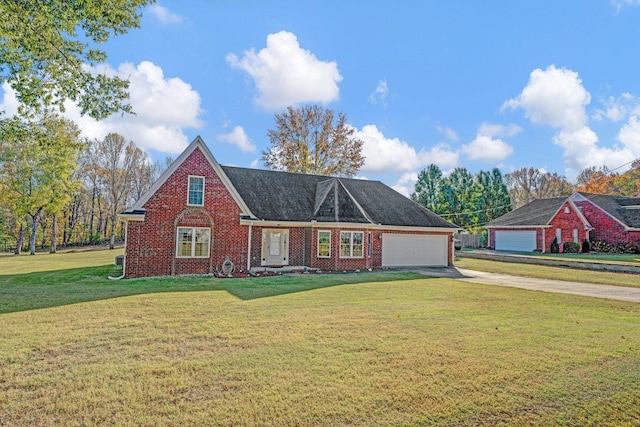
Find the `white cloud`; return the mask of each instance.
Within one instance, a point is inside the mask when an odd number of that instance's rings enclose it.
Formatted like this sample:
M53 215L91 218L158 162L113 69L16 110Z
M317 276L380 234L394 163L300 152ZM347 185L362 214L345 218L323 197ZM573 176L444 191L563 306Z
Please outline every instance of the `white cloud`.
M598 147L598 136L588 125L586 109L590 102L591 97L582 84L577 72L565 69L558 69L552 65L545 70L537 69L532 72L528 84L519 96L506 102L502 108L522 108L526 115L532 122L551 126L560 130L553 136L553 142L564 149L563 157L567 178L573 178L584 168L594 166L603 166L616 167L640 155L640 148L636 138L636 132L640 132L640 128L632 117L621 130L618 137L623 146ZM633 101L633 96L624 93L619 100L610 101L606 112L601 111L595 115L599 119L605 116L612 120L619 120L627 114L628 109L624 106Z
M629 113L633 114L634 110L638 110L638 101L634 96L628 93L624 93L619 98L610 97L602 102L606 109L596 109L592 117L595 120L602 120L606 118L614 122L623 121Z
M243 58L238 58L235 54L229 53L226 57L227 62L234 68L241 69L249 74L257 87L258 94L254 99L255 103L265 109L274 110L297 104L315 102L326 104L339 99L339 89L338 84L342 79L336 63L318 60L314 54L301 48L295 35L289 32L283 31L267 36L267 47L256 53L254 49L244 52Z
M462 152L466 154L470 160L480 160L490 162L495 162L503 160L514 152L513 147L500 139L495 139L489 136L478 133L475 138L470 144L462 146Z
M154 16L160 23L165 24L178 24L183 22L183 17L174 13L170 11L166 8L157 4L153 4L148 9L152 16Z
M403 174L400 178L392 187L395 190L404 196L409 197L415 190L415 185L418 179L418 172L409 172Z
M511 124L507 126L496 124L483 123L480 127L474 140L470 143L462 146L461 151L471 160L480 160L490 162L497 162L503 160L514 152L513 147L497 137L507 137L512 136L520 132L521 128L517 125Z
M252 161L249 168L256 169L258 168L260 159L256 159Z
M452 167L458 164L458 154L450 150L446 144L436 145L428 151L422 150L418 152L407 143L397 138L386 138L380 130L374 125L366 125L360 130L355 131L354 136L364 141L362 152L365 158L365 163L361 171L372 172L404 172L411 171L431 163L437 164L443 168Z
M178 154L189 144L183 128L198 128L203 124L199 118L201 100L199 94L188 84L178 78L165 78L162 69L150 62L144 61L136 67L129 63L121 64L117 70L107 66L101 66L99 71L108 75L117 75L130 80L130 103L136 115L114 115L102 121L97 121L87 116L81 116L79 109L71 101L66 102L64 116L77 123L85 136L91 138L103 138L107 133L115 132L134 142L143 149L153 149L163 153ZM4 94L0 108L6 110L7 114L15 113L17 106L14 92L7 84L3 84Z
M452 129L448 127L443 127L437 124L436 129L439 133L440 133L444 134L447 140L454 142L458 141L459 138L456 132Z
M370 103L374 105L379 104L386 105L386 99L389 90L387 85L386 80L381 80L378 84L375 91L370 95L369 99Z
M16 97L15 91L13 91L11 87L8 83L5 82L1 85L4 92L2 99L0 103L0 115L5 114L8 116L12 116L16 114L18 109L19 103Z
M532 72L527 85L517 97L505 102L502 108L523 108L526 117L530 118L532 122L569 130L578 129L585 125L587 120L585 108L590 102L591 98L589 93L583 88L581 80L576 72L563 68L559 69L552 65L545 70L537 69Z
M618 139L624 146L633 153L634 158L640 157L640 122L638 116L631 116L628 121L620 130L618 134Z
M246 133L244 129L240 126L235 126L230 133L218 135L217 139L221 141L235 145L243 152L252 152L256 150L256 146L251 142Z

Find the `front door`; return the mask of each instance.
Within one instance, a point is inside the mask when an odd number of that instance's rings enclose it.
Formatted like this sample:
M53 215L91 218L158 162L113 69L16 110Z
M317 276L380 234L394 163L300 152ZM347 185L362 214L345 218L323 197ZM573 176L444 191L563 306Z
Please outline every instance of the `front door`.
M277 266L288 265L288 230L283 230L277 229L275 230L263 230L263 248L262 265Z

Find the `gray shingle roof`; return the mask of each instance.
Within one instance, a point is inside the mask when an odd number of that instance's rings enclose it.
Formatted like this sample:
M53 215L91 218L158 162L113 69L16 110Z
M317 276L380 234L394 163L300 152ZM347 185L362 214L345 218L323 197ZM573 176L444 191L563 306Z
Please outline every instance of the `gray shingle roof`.
M517 226L540 226L547 225L558 210L567 199L567 196L544 199L536 199L529 203L502 216L488 223L486 227Z
M258 219L273 221L293 221L308 222L314 220L320 222L338 222L427 227L459 228L427 209L401 195L389 187L378 181L374 181L303 174L264 170L222 166L225 173L239 194L251 211Z
M631 228L640 228L640 209L626 209L625 206L636 206L640 205L640 198L633 198L618 196L595 194L579 192L578 194L587 199L599 207L624 224Z

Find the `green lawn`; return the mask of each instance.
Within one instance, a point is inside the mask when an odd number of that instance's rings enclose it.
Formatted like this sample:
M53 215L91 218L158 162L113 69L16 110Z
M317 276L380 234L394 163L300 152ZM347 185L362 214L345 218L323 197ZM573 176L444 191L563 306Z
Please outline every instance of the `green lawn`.
M640 263L640 255L636 254L618 254L596 253L559 253L555 254L551 253L529 252L524 252L520 254L532 257L554 259L566 259L575 261L594 262L621 264L629 264L636 265ZM475 251L478 249L463 248L461 252L470 252Z
M640 417L640 305L466 283L453 280L429 278L409 273L310 275L244 279L176 278L112 281L104 278L115 270L109 265L89 266L102 256L111 264L113 252L86 257L71 253L76 269L60 270L54 262L37 273L4 274L2 267L13 263L15 258L0 259L0 293L3 312L0 316L0 425L152 425L518 425L633 426Z
M558 267L495 261L491 260L470 258L457 257L455 261L455 265L460 268L520 276L569 281L618 286L635 287L640 287L640 275L636 274L631 274L573 269L566 267Z

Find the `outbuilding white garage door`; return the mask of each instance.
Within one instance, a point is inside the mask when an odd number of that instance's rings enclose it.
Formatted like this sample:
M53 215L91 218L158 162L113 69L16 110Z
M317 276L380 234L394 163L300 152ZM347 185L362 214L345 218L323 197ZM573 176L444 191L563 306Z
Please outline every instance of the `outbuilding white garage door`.
M527 231L515 230L496 230L495 235L495 250L531 252L536 249L536 231L534 230Z
M382 267L389 267L420 266L448 266L448 235L413 235L391 234L382 234Z

